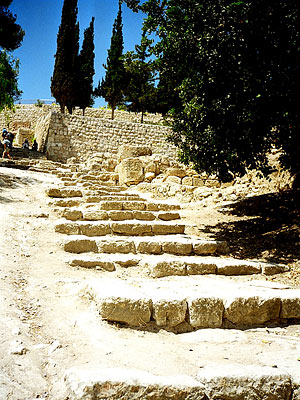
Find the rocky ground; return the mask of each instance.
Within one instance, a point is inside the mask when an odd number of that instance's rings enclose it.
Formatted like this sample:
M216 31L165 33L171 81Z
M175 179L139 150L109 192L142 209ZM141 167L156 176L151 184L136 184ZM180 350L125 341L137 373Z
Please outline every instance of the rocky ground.
M239 330L206 329L177 335L163 330L156 332L121 327L101 321L92 308L79 294L85 281L99 277L99 271L87 270L70 267L66 262L66 255L60 246L61 236L53 231L57 216L49 206L45 193L45 186L58 180L52 175L12 169L0 168L0 233L1 239L0 266L0 350L2 356L0 362L0 399L26 400L37 399L65 400L69 398L68 378L71 374L70 369L83 376L90 371L106 368L116 368L144 371L154 375L167 376L185 375L194 377L203 369L216 365L229 369L233 366L252 365L276 369L297 375L300 370L300 325ZM235 199L229 202L226 192L228 188L216 190L213 195L193 204L183 204L182 217L196 225L193 233L202 236L228 240L230 247L230 254L237 258L261 259L280 262L291 266L290 272L275 276L250 278L276 281L293 286L300 286L299 192L284 190L277 193L261 191L259 186L248 188L255 196L240 195L241 191L237 185ZM110 272L102 272L106 277Z

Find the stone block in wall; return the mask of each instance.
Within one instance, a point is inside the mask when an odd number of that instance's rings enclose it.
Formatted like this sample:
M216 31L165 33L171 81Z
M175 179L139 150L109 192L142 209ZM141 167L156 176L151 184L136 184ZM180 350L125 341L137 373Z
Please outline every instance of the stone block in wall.
M119 162L127 158L131 158L143 156L152 155L152 148L148 146L142 146L128 145L126 144L121 146L120 147L117 154L118 163Z
M168 168L166 171L166 175L168 176L172 176L182 178L186 176L187 174L185 169L177 168Z
M193 178L188 176L183 178L182 179L182 185L193 186Z
M166 182L169 183L181 184L181 178L176 176L169 176L166 178Z
M124 160L118 165L119 182L121 185L124 184L130 185L131 184L137 184L143 181L144 179L144 175L143 162L138 158L128 158Z
M197 177L193 177L192 180L193 183L191 184L194 186L201 187L199 186L204 186L204 182L201 178Z

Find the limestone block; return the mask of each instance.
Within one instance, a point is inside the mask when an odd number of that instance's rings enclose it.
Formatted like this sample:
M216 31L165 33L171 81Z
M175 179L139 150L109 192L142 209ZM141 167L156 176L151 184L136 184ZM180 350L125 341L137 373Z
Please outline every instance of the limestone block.
M220 260L217 265L217 274L230 276L231 275L246 275L257 274L261 273L261 267L259 263L249 262L245 262L238 260Z
M155 219L155 215L151 212L145 211L133 211L133 218L138 220L151 221Z
M86 210L88 211L83 211L83 219L87 221L92 221L107 220L109 219L109 215L106 211L92 210Z
M153 300L153 317L157 325L161 327L174 327L185 321L187 309L187 304L186 300L177 300L161 299L159 300Z
M128 295L127 297L111 297L103 298L98 304L98 309L99 313L104 320L115 322L120 322L126 324L130 326L143 326L150 322L151 313L152 307L151 300L146 298L137 298L133 296Z
M125 159L132 158L134 158L142 156L152 155L152 149L151 147L143 146L125 145L127 144L120 146L120 147L117 154L117 158L118 162L120 162Z
M62 188L48 188L46 191L47 195L50 197L58 198L77 197L81 197L83 196L82 191L78 189Z
M71 235L78 235L79 233L79 226L75 223L59 223L55 225L55 232Z
M84 197L84 201L87 203L99 203L100 201L100 200L99 196L95 195L87 195Z
M89 269L98 269L105 270L110 272L115 271L116 268L114 263L110 261L90 260L86 259L74 259L70 261L70 265L73 266L77 267L77 266Z
M71 253L75 253L80 254L78 253L93 252L97 252L98 250L97 245L95 240L83 239L81 239L77 238L79 239L74 239L65 241L64 244L64 251Z
M185 226L183 225L173 224L175 225L161 224L157 223L152 225L152 230L153 234L157 235L174 234L183 234L185 229Z
M176 261L166 260L168 261L152 262L146 262L146 266L148 266L150 273L151 277L159 278L167 276L182 276L186 275L186 270L185 263L181 261Z
M192 185L195 186L200 187L205 185L203 180L201 178L197 177L192 177Z
M153 242L148 240L144 242L142 241L137 244L137 251L138 253L147 254L160 254L162 251L162 247L161 243L153 241Z
M281 296L281 302L282 306L281 307L280 318L289 319L289 318L296 319L300 319L300 290L294 290L291 292L286 293Z
M268 264L262 264L262 273L265 275L272 275L280 273L287 272L290 270L289 267L284 265L278 264L266 263Z
M193 178L191 177L186 176L182 178L182 185L193 186Z
M109 211L109 213L108 214L110 219L116 221L122 221L127 220L134 219L134 215L132 211Z
M168 221L173 220L180 219L180 214L177 212L165 212L161 211L157 214L157 218L164 221Z
M144 173L143 164L141 160L137 158L125 158L120 164L118 169L120 185L125 184L136 184L143 181L144 179Z
M181 185L181 178L176 176L169 176L167 177L165 182L168 183L176 184Z
M89 370L85 368L80 369L76 368L72 368L66 372L64 379L70 393L70 400L106 399L115 400L129 400L129 399L142 400L207 400L202 384L188 376L181 375L165 376L156 376L144 371L118 368L96 369L94 368Z
M183 242L177 241L179 242L174 241L170 241L170 242L167 241L162 243L162 251L165 253L179 255L187 255L191 254L192 250L192 245L191 243Z
M99 253L112 253L110 254L117 253L127 254L130 253L135 253L135 246L133 241L129 239L127 241L126 239L122 240L114 239L110 239L112 240L98 240L97 243L97 248Z
M81 220L83 218L82 211L78 210L71 209L67 208L69 209L65 209L62 214L63 217L69 220L75 221L77 220Z
M151 211L173 211L180 210L180 205L164 203L147 203L146 206L146 210Z
M188 299L189 319L191 326L198 328L220 328L222 324L224 309L223 300L219 298L213 297L207 297L203 296L198 298L192 298Z
M130 236L133 235L137 236L146 235L151 235L152 231L151 230L151 226L150 224L140 223L141 224L135 223L112 223L111 226L112 233Z
M224 242L204 240L202 241L200 240L193 243L193 250L196 255L205 255L217 253L219 254L226 253L228 249L226 243Z
M220 365L206 366L200 369L197 378L205 387L208 398L213 400L222 399L247 400L263 399L266 400L285 400L291 398L292 388L291 377L286 373L277 369L268 366L250 365L240 365L236 364L232 365L226 363L226 365Z
M100 209L103 210L122 210L122 202L120 201L100 201L99 206Z
M144 202L142 201L123 201L122 204L122 209L125 210L136 210L141 211L145 210L146 206Z
M236 297L226 301L225 306L225 311L224 316L227 320L236 325L247 326L253 326L265 323L269 321L275 320L279 318L279 314L281 305L280 299L275 297L263 297L247 295L242 296L244 297Z
M146 160L148 161L144 161L144 168L145 174L148 173L153 173L154 175L155 176L158 172L157 162L156 162L152 160Z
M111 230L109 225L107 224L103 224L95 222L96 223L90 223L82 224L80 225L80 229L79 231L81 235L92 236L101 236L111 234Z
M184 178L187 174L186 170L181 168L168 168L166 171L166 175L169 177L173 176L174 177Z
M77 199L73 198L75 199L65 199L57 200L52 203L54 206L61 207L72 207L80 205L82 201L82 198Z
M205 262L207 263L201 262L197 262L199 263L187 261L186 264L187 275L198 275L211 274L215 274L216 272L216 265L215 263Z

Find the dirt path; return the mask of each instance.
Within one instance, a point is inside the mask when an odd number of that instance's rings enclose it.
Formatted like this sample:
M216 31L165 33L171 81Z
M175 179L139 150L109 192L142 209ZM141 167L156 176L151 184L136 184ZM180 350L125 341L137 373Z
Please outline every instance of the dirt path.
M117 367L143 370L160 375L186 374L194 377L203 365L234 363L278 366L289 372L299 369L300 349L300 327L295 325L286 328L254 329L246 331L210 329L179 335L164 331L156 333L122 328L102 322L88 303L82 300L78 294L85 281L100 276L98 271L71 268L66 262L67 257L60 247L61 235L54 232L53 226L57 217L47 205L48 201L44 193L45 186L56 179L51 175L1 168L0 173L0 235L1 239L0 256L0 351L2 356L0 360L0 399L26 400L39 399L61 400L68 399L68 391L64 382L65 373L70 368L78 367L87 371L97 368ZM100 273L107 278L110 273Z

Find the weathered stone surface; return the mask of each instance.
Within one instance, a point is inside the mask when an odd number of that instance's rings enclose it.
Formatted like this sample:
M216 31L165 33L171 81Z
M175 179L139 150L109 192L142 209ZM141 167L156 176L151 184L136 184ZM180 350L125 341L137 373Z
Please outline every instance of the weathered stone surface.
M192 298L188 299L189 319L191 326L198 328L217 328L221 327L222 323L223 316L224 310L223 300L215 297L204 296L197 298Z
M163 203L152 203L150 202L146 204L146 210L149 211L171 211L180 210L180 206L179 205Z
M151 221L155 219L156 218L154 214L152 212L146 211L134 211L133 214L133 218L139 220Z
M82 211L73 209L65 209L62 214L63 217L67 219L72 221L81 220L83 217Z
M167 241L162 243L162 249L164 253L180 255L188 255L192 253L193 248L192 243L171 241L169 242L167 242Z
M224 399L233 400L257 400L261 399L268 400L288 400L291 398L292 388L291 379L289 375L271 367L254 365L227 365L219 365L209 366L201 368L196 378L204 385L206 394L210 400Z
M125 160L125 159L138 157L152 155L152 148L148 146L140 146L126 145L127 144L120 146L117 155L118 162Z
M118 368L100 369L87 370L86 368L79 369L75 367L67 371L64 378L70 392L70 400L92 400L96 399L103 400L196 400L208 400L205 394L204 389L202 384L188 376L181 375L167 376L156 376L144 371Z
M187 309L187 304L186 300L158 299L160 300L153 300L153 317L157 325L161 327L174 327L185 321Z
M225 242L215 241L210 241L208 240L204 241L198 240L193 243L193 249L195 254L199 255L212 254L216 253L221 254L225 253L228 251L228 247L226 243Z
M288 292L281 296L281 308L280 317L286 319L292 319L292 318L296 319L300 319L300 290L297 290L292 293Z
M274 264L268 263L266 264L262 264L262 273L265 275L272 275L289 271L289 267L281 264Z
M182 276L186 275L186 267L184 262L182 261L150 261L145 263L145 265L149 267L150 274L152 277L159 278L167 276Z
M153 234L157 235L176 234L183 234L185 229L185 226L183 225L173 224L175 225L167 224L162 224L158 223L152 225L152 230Z
M129 239L125 240L112 239L110 240L98 240L97 243L98 252L101 253L101 252L106 253L123 253L121 254L135 253L135 246L133 241Z
M123 210L137 210L141 211L145 210L146 206L144 202L138 201L124 201L123 200L122 205Z
M82 259L72 259L70 263L71 266L77 266L85 268L102 269L110 272L116 270L115 265L113 262L107 261L94 260Z
M100 201L99 205L99 209L104 210L122 210L122 201Z
M75 235L79 234L79 226L75 223L59 223L55 225L55 232L71 235Z
M108 212L104 211L96 210L88 210L83 212L83 219L87 221L94 221L107 220L109 219L109 215Z
M108 214L110 219L116 221L122 221L127 220L134 219L134 215L133 212L129 211L122 211L112 210L114 211L109 211L109 213Z
M98 250L97 245L95 240L83 239L81 239L77 239L65 240L63 247L66 252L75 253L80 254L78 253L93 252L97 252Z
M160 254L162 251L162 246L160 242L150 241L148 240L144 242L142 241L137 244L137 251L138 253L147 254Z
M111 229L109 225L110 224L104 224L97 222L93 222L95 223L85 223L80 225L80 231L79 229L80 234L88 236L100 236L107 235L111 233Z
M191 177L186 176L182 178L182 185L193 186L193 178Z
M57 207L72 207L77 206L81 204L83 200L82 198L78 198L68 199L69 198L65 199L54 200L52 204Z
M46 191L47 195L50 197L58 198L77 197L81 197L83 196L82 191L78 189L64 188L48 188Z
M257 274L261 273L261 267L259 263L249 262L245 262L238 260L232 260L228 261L225 259L220 261L217 265L217 274L224 275L244 275Z
M136 158L126 158L120 163L118 167L119 179L120 184L136 184L143 181L144 179L144 174L143 163L140 159Z
M181 178L176 176L168 176L166 179L166 183L177 184L177 185L181 185Z
M275 297L265 297L249 295L245 294L243 297L239 296L226 301L225 306L225 310L224 317L229 321L235 325L248 326L253 326L262 324L279 318L279 314L281 305L280 299Z
M191 262L187 259L186 266L187 275L198 275L211 274L215 274L216 272L216 264L212 262L213 263L207 262Z
M151 235L151 226L150 224L140 223L112 223L111 225L111 229L114 234L118 234L130 236L132 235L137 236L147 235Z
M192 180L192 185L195 186L199 187L204 186L204 182L201 178L197 177L193 177Z
M166 175L169 176L177 177L182 178L186 176L187 174L186 170L185 169L177 168L168 168L166 171Z
M126 324L130 326L143 326L150 322L151 312L152 307L150 299L146 298L139 297L135 297L134 295L129 294L124 297L108 297L101 300L98 304L98 309L99 313L104 320L115 322L120 322Z
M157 217L159 219L164 221L168 221L173 220L180 219L180 214L177 212L166 212L160 211L162 212L158 212Z

